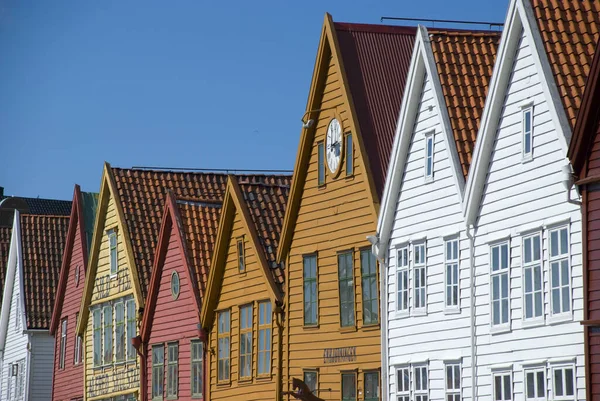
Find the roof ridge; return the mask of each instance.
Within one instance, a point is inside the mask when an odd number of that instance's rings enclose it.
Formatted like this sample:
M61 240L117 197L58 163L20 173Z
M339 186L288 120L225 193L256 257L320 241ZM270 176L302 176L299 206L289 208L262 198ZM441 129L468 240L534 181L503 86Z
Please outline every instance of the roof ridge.
M235 173L236 169L232 169L225 171L215 171L208 169L206 171L184 170L158 169L136 168L127 168L110 166L112 170L116 170L138 172L158 173L167 174L183 174L206 175L214 175L226 177L230 175L239 176L253 176L276 177L291 177L293 173L287 173L273 174L253 172L250 170L247 172L239 173Z
M20 216L25 217L25 216L32 217L51 218L64 218L69 219L70 217L71 216L64 215L44 214L21 213L20 213Z

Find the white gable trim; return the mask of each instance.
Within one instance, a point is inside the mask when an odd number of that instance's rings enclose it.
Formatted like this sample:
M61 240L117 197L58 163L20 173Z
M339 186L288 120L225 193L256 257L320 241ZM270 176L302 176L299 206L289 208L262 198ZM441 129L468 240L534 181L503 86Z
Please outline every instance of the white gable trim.
M22 323L21 326L24 330L26 328L24 318L24 295L22 290L23 286L22 261L21 231L20 222L20 216L19 211L15 210L12 233L6 272L6 278L2 298L2 309L0 315L0 351L4 352L8 331L12 296L13 296L14 285L18 285L20 290L19 292L20 296L18 301L20 305ZM21 273L19 282L15 283L16 268L19 268Z
M470 170L468 174L465 190L463 211L467 225L475 223L478 215L489 164L506 93L522 31L529 40L535 67L540 76L540 80L544 95L548 101L550 114L557 133L557 138L566 157L567 151L571 136L571 130L567 118L542 41L532 7L528 0L511 0L504 29L499 47L487 97L485 103Z
M379 245L377 249L377 255L380 259L384 257L391 235L396 208L410 146L413 136L414 126L420 103L419 98L422 93L425 74L431 79L435 105L440 121L441 130L453 169L453 177L462 205L462 196L464 188L464 179L453 135L448 112L445 102L435 61L430 43L429 34L425 27L419 25L407 80L407 87L404 94L396 128L390 166L387 173L383 195L381 212L378 219L377 232L379 239Z

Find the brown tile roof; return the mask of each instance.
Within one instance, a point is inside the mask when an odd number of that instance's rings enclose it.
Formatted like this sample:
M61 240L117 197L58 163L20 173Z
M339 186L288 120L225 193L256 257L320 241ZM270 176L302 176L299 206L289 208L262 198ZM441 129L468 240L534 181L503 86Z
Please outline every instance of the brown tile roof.
M264 251L268 263L276 284L278 284L280 290L284 290L283 285L285 281L285 273L282 265L279 265L276 260L277 251L285 214L285 210L290 191L291 177L286 182L281 182L277 185L261 184L252 184L246 183L242 180L238 180L240 189L251 216L253 224Z
M70 216L72 201L50 199L34 198L22 197L0 196L0 202L6 199L10 199L23 200L26 204L28 208L27 213L39 215L57 215Z
M497 51L501 32L479 32L430 30L431 45L457 149L464 177L467 177L473 151Z
M337 21L334 25L351 95L353 100L374 183L380 199L382 195L399 112L416 35L416 28L412 27L343 23Z
M589 73L591 64L597 44L600 25L600 2L596 0L530 0L532 5L544 46L567 116L572 128L574 127Z
M69 224L69 216L28 215L23 213L20 217L23 267L22 265L25 302L25 312L28 329L49 329L53 310L55 290L58 284L61 262Z
M8 227L0 226L0 291L4 291L5 278L10 246L11 235L12 231L12 227Z
M159 234L166 193L170 189L176 198L210 202L222 202L226 188L228 174L147 170L112 168L112 174L115 180L130 237L133 252L143 297L147 296L148 285L150 280L156 240ZM258 183L263 182L276 183L288 177L257 175L239 175L240 179L247 179L251 182Z
M219 203L206 203L182 200L178 200L177 205L181 219L183 233L186 243L186 249L189 260L194 270L200 291L201 297L205 290L212 259L212 254L215 244L222 205Z

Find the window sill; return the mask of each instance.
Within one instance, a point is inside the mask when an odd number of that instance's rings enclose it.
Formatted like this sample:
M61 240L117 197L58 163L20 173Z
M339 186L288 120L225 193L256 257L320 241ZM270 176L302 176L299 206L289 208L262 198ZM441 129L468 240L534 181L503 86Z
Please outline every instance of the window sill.
M446 308L448 309L444 309L444 314L447 315L453 315L460 314L461 312L460 308Z
M412 317L418 317L425 316L427 315L427 311L424 309L420 310L413 310L411 314L409 315Z
M203 395L192 395L191 397L192 399L196 399L200 400L204 399Z
M394 316L395 316L395 318L401 319L406 318L410 316L410 313L407 311L403 311L399 312L396 312Z
M344 333L352 332L356 332L357 330L356 326L349 326L347 327L341 327L339 328L339 332Z
M319 329L319 324L315 325L305 325L304 324L303 329L310 330L315 330Z
M491 326L490 329L490 334L494 335L496 334L500 334L507 333L511 331L511 329L510 325L500 325L498 326Z
M366 324L361 327L362 330L365 331L372 331L379 330L380 328L380 326L379 321L378 323Z
M544 319L536 318L538 319L533 319L523 320L522 323L522 328L533 328L542 326L546 325Z
M265 381L272 380L272 376L271 373L267 373L269 374L263 374L257 375L256 380L259 381Z
M180 397L176 396L168 396L167 395L166 400L176 400Z
M238 384L241 385L248 385L253 384L253 378L251 377L245 377L243 378L239 378L238 380Z
M533 156L531 155L529 156L523 156L521 162L522 164L526 164L532 162L533 160Z
M548 324L552 325L561 323L573 321L573 317L571 313L567 313L565 314L555 315L551 315L548 319Z
M231 385L231 380L225 380L227 381L223 381L217 382L217 387L230 387Z

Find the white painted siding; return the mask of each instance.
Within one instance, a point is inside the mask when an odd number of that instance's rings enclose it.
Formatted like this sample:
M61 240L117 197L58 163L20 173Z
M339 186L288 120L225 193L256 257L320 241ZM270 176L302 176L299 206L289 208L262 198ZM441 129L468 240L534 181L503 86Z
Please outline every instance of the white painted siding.
M387 278L388 323L387 328L388 344L382 344L388 347L388 377L390 400L396 400L396 368L410 363L415 364L427 362L429 373L429 395L432 400L445 400L444 362L461 360L462 368L463 400L471 399L469 285L469 241L465 234L460 197L453 173L454 168L446 144L438 110L435 104L431 80L426 74L403 177L395 177L402 180L390 242ZM460 257L460 286L459 313L448 313L445 308L444 240L447 235L459 239ZM414 292L413 259L413 243L426 243L427 299L426 314L419 315L412 310ZM410 243L409 265L410 313L406 315L398 314L396 304L396 247ZM434 132L434 180L426 183L424 178L425 152L425 135Z
M29 392L29 401L46 401L52 399L52 379L54 360L54 338L47 332L39 332L31 335L32 350L31 355L31 384Z
M13 289L11 300L7 335L4 356L2 374L2 391L3 399L8 396L8 385L11 373L9 365L23 359L27 360L27 345L29 341L28 335L23 333L23 325L20 323L18 330L16 326L16 320L17 302L20 302L20 285L19 287L20 275L19 266L17 266L13 283L6 283L5 286L12 285ZM26 374L28 372L27 361L25 367ZM14 396L14 388L12 393ZM15 399L11 397L10 400Z
M513 399L524 400L524 377L523 366L529 362L539 362L550 368L555 363L572 358L576 367L577 398L585 399L583 329L579 322L583 317L583 298L581 226L581 214L578 206L566 202L566 194L561 182L560 170L567 162L558 138L561 133L555 129L532 54L529 39L522 33L499 122L482 198L475 238L476 306L477 399L483 401L492 400L492 372L494 367L513 370ZM570 255L572 282L573 314L569 321L551 322L549 298L549 237L545 224L561 221L570 229ZM523 318L521 249L522 233L533 230L542 231L544 307L544 323L536 327L524 327ZM502 333L491 333L490 270L489 243L501 238L510 238L509 273L510 292L509 313L510 331ZM527 101L533 101L533 161L523 162L521 151L522 125L521 108ZM552 397L550 370L546 370L548 397Z

